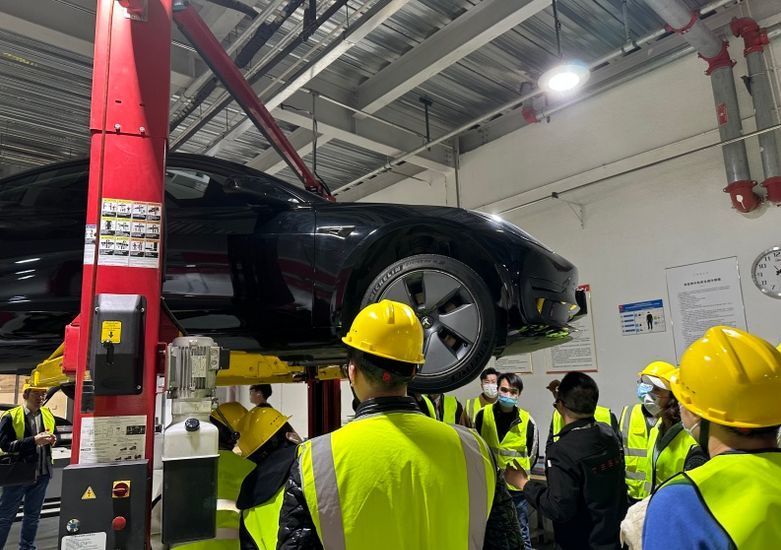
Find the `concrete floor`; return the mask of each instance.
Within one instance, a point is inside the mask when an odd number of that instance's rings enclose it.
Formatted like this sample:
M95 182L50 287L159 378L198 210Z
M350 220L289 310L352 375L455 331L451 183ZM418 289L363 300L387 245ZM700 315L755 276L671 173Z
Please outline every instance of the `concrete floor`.
M39 528L36 543L38 550L57 550L58 546L58 537L59 517L42 518L39 523ZM12 527L4 550L16 550L18 546L21 527L21 522L15 522Z

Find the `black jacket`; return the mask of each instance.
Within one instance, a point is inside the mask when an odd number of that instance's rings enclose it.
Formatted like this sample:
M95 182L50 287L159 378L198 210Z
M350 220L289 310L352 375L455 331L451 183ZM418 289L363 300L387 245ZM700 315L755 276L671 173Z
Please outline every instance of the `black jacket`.
M322 544L318 537L301 488L300 470L295 465L291 470L280 518L280 527L278 539L278 550L322 550ZM517 550L523 546L515 507L501 475L497 475L496 492L487 523L483 550ZM356 412L356 418L372 414L395 411L419 411L417 403L412 397L371 399L361 403Z
M35 462L39 460L37 447L34 438L37 434L33 432L29 423L25 418L24 438L17 439L10 414L4 414L0 420L0 449L4 452L16 455L20 461L27 462ZM39 471L38 474L47 474L51 473L51 446L45 445L40 448L43 455L43 462L42 466L44 471ZM42 418L41 420L41 431L45 430ZM57 431L55 426L55 436Z
M545 516L553 521L556 547L563 550L606 549L619 549L619 527L627 509L624 458L621 444L610 427L597 422L592 417L574 422L564 427L557 442L548 445L546 452L546 470L547 484L530 480L525 487L524 493L529 503Z

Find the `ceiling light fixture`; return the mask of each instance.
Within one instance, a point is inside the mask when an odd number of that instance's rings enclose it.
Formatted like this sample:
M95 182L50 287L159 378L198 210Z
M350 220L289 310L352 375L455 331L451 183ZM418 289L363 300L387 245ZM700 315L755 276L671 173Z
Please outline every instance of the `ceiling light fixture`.
M555 94L566 94L575 91L583 86L588 80L590 76L589 68L585 64L575 61L568 61L560 64L545 72L539 79L538 84L541 89L547 92Z

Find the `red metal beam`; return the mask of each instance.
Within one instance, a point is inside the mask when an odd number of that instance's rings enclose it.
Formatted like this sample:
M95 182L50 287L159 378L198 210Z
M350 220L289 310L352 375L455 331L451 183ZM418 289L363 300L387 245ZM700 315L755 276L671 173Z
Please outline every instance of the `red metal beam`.
M307 190L318 194L330 200L334 199L327 187L315 175L305 163L259 98L203 20L202 20L193 6L176 1L174 16L174 20L179 28L195 48L207 64L256 126L304 185Z

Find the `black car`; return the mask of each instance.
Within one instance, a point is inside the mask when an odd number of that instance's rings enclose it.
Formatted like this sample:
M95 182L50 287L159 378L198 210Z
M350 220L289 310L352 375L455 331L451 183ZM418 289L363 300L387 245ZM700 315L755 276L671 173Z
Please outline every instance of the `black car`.
M164 225L166 241L163 294L170 309L189 332L208 335L232 350L259 350L298 364L319 365L343 361L345 352L339 340L362 305L385 298L406 302L416 310L426 331L426 364L415 385L421 391L453 389L474 378L492 355L522 352L558 343L566 335L567 325L578 309L576 267L515 226L488 215L456 208L359 203L332 203L273 177L241 165L203 156L172 154L168 157ZM65 325L78 313L84 246L88 163L87 159L47 166L0 181L0 369L6 372L27 372L61 342Z

